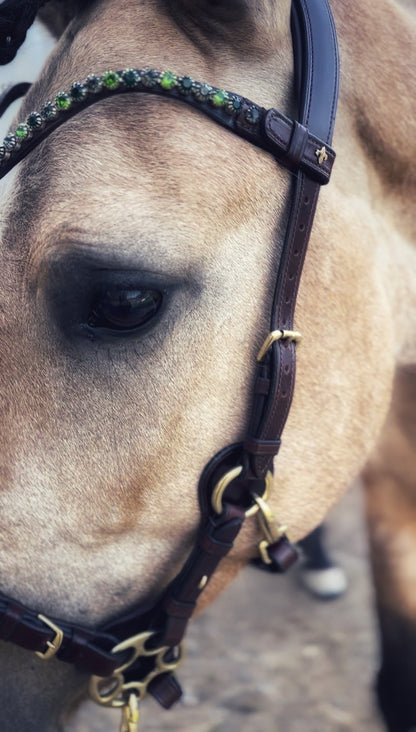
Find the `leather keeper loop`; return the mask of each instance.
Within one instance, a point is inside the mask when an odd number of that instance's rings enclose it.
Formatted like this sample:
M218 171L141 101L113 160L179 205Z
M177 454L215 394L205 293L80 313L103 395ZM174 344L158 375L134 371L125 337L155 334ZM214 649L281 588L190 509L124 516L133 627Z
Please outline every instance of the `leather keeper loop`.
M182 695L182 691L175 677L172 674L168 673L167 674L163 674L155 678L150 684L148 690L155 700L165 709L169 709L179 700Z
M271 561L271 570L275 572L282 573L286 572L298 559L298 553L296 549L286 536L282 536L277 542L268 546L267 553Z
M281 164L282 164L290 169L296 170L302 162L308 138L308 130L297 121L293 121L293 128L288 151L280 160Z
M170 597L165 604L165 611L170 615L181 618L190 618L194 611L195 607L195 603L193 602L187 603L181 602L172 597Z
M208 554L221 557L225 555L232 547L232 543L221 543L214 540L207 535L202 535L199 540L199 544L202 550Z
M277 455L281 445L281 439L273 440L264 440L256 438L248 438L244 443L244 447L246 451L253 455L259 456L260 455L269 456L273 456Z

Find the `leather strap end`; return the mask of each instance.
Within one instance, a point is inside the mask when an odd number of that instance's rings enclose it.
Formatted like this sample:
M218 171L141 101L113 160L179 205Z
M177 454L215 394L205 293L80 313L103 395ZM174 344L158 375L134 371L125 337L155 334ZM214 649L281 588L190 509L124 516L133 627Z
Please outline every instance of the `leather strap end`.
M267 553L271 561L271 565L266 565L272 572L285 573L298 559L299 555L296 548L286 536L282 536L279 540L267 547Z
M182 690L176 678L171 674L162 674L154 679L149 685L148 690L155 700L165 709L169 709L182 697Z

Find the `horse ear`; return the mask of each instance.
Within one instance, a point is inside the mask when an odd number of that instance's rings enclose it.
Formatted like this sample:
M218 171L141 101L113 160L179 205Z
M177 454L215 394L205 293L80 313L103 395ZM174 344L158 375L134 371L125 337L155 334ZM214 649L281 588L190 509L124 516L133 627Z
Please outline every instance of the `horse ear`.
M45 5L45 7L40 10L38 16L54 37L59 38L62 34L69 23L75 15L77 10L79 7L79 3L75 0L67 0L63 2L60 0L52 0Z
M3 65L12 61L26 37L27 30L30 28L41 5L44 5L45 0L5 0L0 7L0 64Z
M7 64L12 61L26 37L27 31L32 25L37 15L45 24L54 36L59 37L79 7L85 4L78 0L49 0L4 0L0 6L0 65ZM46 3L47 8L43 8Z

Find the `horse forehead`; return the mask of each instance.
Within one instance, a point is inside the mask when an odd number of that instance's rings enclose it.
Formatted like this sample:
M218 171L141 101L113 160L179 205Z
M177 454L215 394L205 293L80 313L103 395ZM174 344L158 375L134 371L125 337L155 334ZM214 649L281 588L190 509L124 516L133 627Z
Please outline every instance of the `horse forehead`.
M192 23L183 20L185 6L189 15L190 2L155 2L147 0L137 3L126 0L117 3L112 0L102 0L88 4L72 21L53 52L35 89L28 96L28 104L37 94L37 99L56 93L94 72L101 73L109 68L144 67L169 70L223 87L253 99L265 107L277 106L284 112L285 103L292 104L292 50L289 24L290 0L283 0L277 5L264 3L263 11L252 9L250 2L240 3L250 8L250 14L253 18L252 29L259 23L258 19L267 16L267 22L255 32L248 32L244 25L235 22L225 36L221 31L209 33L198 22L199 6L212 5L201 1L191 13ZM260 48L255 38L261 38ZM25 104L23 110L31 111ZM240 38L241 42L235 42L235 38Z
M141 2L138 9L137 4L126 1L117 3L112 0L102 0L76 17L61 41L58 48L61 55L61 48L66 61L51 71L59 77L69 73L82 74L100 65L127 66L136 66L142 58L146 65L156 67L164 66L169 68L173 63L183 65L182 69L173 69L179 72L184 71L191 65L201 72L207 72L211 64L204 62L204 52L183 30L171 13L165 10L164 13L154 2Z

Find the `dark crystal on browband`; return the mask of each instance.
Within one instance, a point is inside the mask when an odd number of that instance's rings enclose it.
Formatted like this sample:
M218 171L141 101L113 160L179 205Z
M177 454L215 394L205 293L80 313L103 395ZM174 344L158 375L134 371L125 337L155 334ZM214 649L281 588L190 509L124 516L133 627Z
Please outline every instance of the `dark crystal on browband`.
M146 69L141 76L141 82L144 87L150 89L155 87L160 79L160 72L153 69Z
M179 98L195 107L199 107L209 115L226 126L232 128L233 118L237 118L244 110L244 121L254 128L260 122L264 110L238 95L195 80L188 76L180 76L168 70L164 71L149 68L141 69L128 68L120 71L109 70L99 75L91 74L83 81L73 83L68 91L61 91L41 106L39 111L32 111L25 121L20 123L8 134L0 147L0 176L6 172L50 132L75 113L101 99L107 98L112 95L132 91L139 91Z
M43 123L42 117L39 113L35 112L33 112L28 115L26 122L30 129L33 130L37 129L41 127Z
M51 102L47 102L40 108L40 114L42 118L46 121L50 121L55 119L58 115L58 111L55 105Z
M5 138L3 142L4 147L6 151L6 153L13 151L16 147L17 143L17 140L15 135L11 133L9 133Z
M99 92L102 88L102 80L100 76L94 75L89 75L85 81L85 85L87 89L88 92L94 93L94 94Z
M136 87L140 80L140 74L137 70L133 69L127 69L122 72L121 77L123 81L126 86L132 88Z
M259 122L260 118L260 112L258 108L253 106L252 106L247 109L247 110L245 114L245 118L248 123L252 124L256 124Z
M195 82L194 81L191 77L185 76L179 80L179 90L184 94L190 94L192 90L192 88Z
M81 101L86 98L87 94L87 89L85 85L77 82L73 84L70 90L70 95L73 101Z

